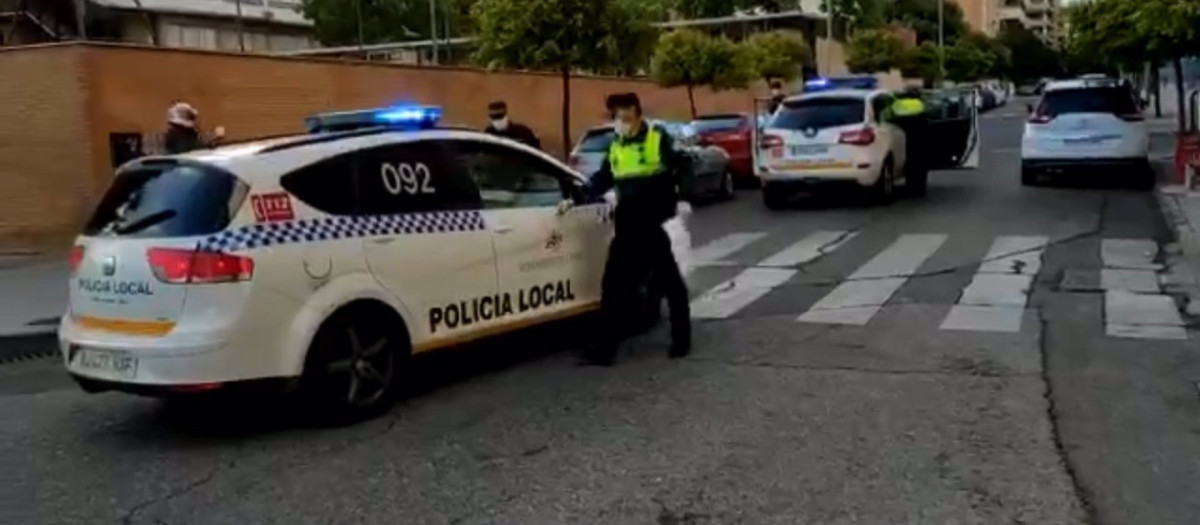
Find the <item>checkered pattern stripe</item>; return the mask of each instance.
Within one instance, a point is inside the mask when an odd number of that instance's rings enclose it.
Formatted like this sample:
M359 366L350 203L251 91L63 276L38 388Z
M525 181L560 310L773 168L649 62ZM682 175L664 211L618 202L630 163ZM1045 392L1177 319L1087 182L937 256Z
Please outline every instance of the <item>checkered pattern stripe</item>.
M227 230L206 238L201 244L202 249L222 251L234 251L280 245L380 236L409 235L477 231L485 230L482 211L452 211L378 216L341 216L257 224Z

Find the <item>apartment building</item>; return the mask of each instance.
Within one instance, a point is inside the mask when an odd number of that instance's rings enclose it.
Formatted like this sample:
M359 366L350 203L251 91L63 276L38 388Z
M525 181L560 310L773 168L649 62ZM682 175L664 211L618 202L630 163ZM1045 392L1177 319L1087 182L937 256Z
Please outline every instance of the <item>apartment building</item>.
M268 52L290 51L315 47L312 23L299 13L300 0L0 0L0 45L20 45L78 39L82 30L87 39L122 42L169 47L227 51ZM79 5L83 6L82 14L76 11Z
M1056 0L999 0L1000 4L994 22L995 31L1012 26L1020 26L1030 30L1048 42L1054 42L1058 40L1060 26L1057 19L1058 11Z

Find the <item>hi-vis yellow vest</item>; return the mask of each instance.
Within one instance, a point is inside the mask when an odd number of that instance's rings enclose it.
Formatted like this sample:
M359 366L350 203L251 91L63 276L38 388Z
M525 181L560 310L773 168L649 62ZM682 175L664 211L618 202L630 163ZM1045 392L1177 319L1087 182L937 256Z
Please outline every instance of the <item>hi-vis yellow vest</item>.
M893 102L891 109L894 116L902 117L913 116L922 114L925 110L924 104L920 99L912 98L899 98Z
M619 138L614 138L611 144L608 156L614 181L653 176L661 172L662 162L660 149L661 137L661 132L648 124L643 124L648 126L644 141L640 143L625 143Z

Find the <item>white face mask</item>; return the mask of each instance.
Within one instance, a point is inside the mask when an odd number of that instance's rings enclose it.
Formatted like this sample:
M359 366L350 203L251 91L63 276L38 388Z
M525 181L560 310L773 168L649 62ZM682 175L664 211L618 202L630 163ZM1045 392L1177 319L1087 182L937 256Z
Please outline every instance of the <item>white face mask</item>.
M630 125L620 120L616 120L614 123L614 128L616 133L621 136L629 136L632 130Z
M507 128L509 122L507 118L508 117L504 117L499 119L491 120L492 127L498 130L503 130Z

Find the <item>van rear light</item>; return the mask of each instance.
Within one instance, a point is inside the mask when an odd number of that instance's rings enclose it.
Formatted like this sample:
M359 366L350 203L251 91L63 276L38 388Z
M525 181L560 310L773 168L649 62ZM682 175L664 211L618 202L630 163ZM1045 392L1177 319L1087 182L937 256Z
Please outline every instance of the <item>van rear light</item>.
M765 149L780 148L784 145L782 138L776 135L764 135L760 141L760 149Z
M1144 121L1145 119L1144 115L1139 113L1133 113L1129 114L1116 115L1121 119L1127 122L1137 122Z
M69 270L72 274L77 270L83 258L85 249L80 245L76 245L71 248L68 256Z
M173 284L188 284L225 283L249 280L253 274L254 264L251 258L211 251L199 251L187 249L163 248L152 248L147 251L148 261L156 277L163 282Z
M874 130L869 127L865 127L859 130L844 132L839 136L839 143L852 145L865 146L872 144L876 138Z

